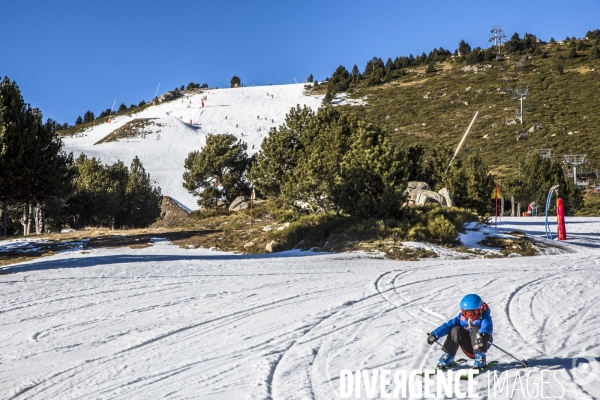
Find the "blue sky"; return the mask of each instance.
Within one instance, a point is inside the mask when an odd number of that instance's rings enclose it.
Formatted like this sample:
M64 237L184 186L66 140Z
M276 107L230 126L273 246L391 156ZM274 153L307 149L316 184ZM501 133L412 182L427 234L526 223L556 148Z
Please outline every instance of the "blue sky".
M88 109L96 114L112 105L113 101L129 104L151 99L159 82L163 92L193 81L226 88L232 76L238 75L246 85L282 84L302 81L312 73L319 80L331 75L339 64L350 70L355 63L362 72L367 61L374 56L384 58L426 53L439 46L454 51L462 38L473 47L487 47L490 27L499 24L509 38L513 33L533 33L543 40L582 37L589 30L600 29L600 0L582 0L572 3L561 1L505 1L499 2L431 0L330 1L296 0L263 1L229 0L143 0L60 0L0 0L0 24L2 43L0 50L0 75L16 80L26 101L43 112L46 117L71 124Z

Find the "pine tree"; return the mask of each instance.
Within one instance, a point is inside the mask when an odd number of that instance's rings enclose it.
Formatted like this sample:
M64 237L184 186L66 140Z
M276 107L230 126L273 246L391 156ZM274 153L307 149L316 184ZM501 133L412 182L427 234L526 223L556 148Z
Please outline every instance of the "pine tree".
M311 75L307 78L306 82L308 83L312 83L314 79L312 74L309 74Z
M232 88L237 87L241 87L242 83L240 78L237 76L233 76L230 81L230 87Z
M67 182L70 178L67 172L71 158L62 151L61 141L56 134L54 121L42 122L43 117L40 109L33 109L24 102L17 84L5 78L0 85L0 102L3 106L0 111L4 120L4 132L0 145L0 198L2 202L3 214L5 217L9 202L20 204L23 210L23 230L25 234L31 233L36 225L39 233L43 230L42 208L45 201L54 196L60 196ZM33 223L34 210L37 224ZM3 231L8 226L3 221Z
M600 58L600 52L597 46L593 46L593 47L590 53L590 58L593 60Z
M143 228L148 226L156 221L160 217L162 197L160 187L155 187L149 175L145 170L137 155L133 160L128 173L123 208L123 224L133 228Z
M455 164L449 172L445 180L448 188L453 195L458 206L473 209L482 215L491 210L491 204L490 197L492 192L495 187L494 178L489 172L488 167L477 152L468 156L464 162Z
M198 205L205 209L211 209L217 207L222 199L228 203L241 195L247 195L250 191L250 184L246 176L252 160L246 153L247 147L246 143L237 140L236 136L229 134L220 134L207 137L206 146L200 151L194 151L189 154L184 163L186 170L183 176L184 181L183 186L193 195L199 197Z
M83 124L83 120L81 116L77 116L79 117L76 120L75 125L79 125Z
M90 123L94 121L95 117L93 112L88 110L84 115L83 122L84 123Z
M577 57L577 52L575 47L570 47L569 50L567 57L570 59L573 59Z
M119 113L123 112L127 110L127 107L123 102L119 107L117 112Z
M278 128L273 128L264 140L258 153L249 175L253 183L262 195L279 196L283 185L290 179L297 166L299 154L305 147L301 135L316 114L309 108L297 106L296 108L292 108L286 116L284 124Z
M360 72L356 64L355 64L352 69L351 73L353 80L354 83L357 83L359 78L360 78Z
M471 51L471 46L463 40L461 40L458 47L458 51L460 55L464 57L468 55Z
M406 185L408 176L406 159L403 153L393 146L380 129L361 121L350 139L350 150L343 156L339 173L331 192L333 202L342 210L350 215L364 218L375 217L384 218L401 216L404 197L403 192Z
M537 153L533 153L518 167L517 171L512 174L505 179L506 194L515 198L515 201L525 204L535 201L539 204L545 204L546 197L549 189L555 185L559 185L559 196L565 199L566 213L572 213L583 204L583 196L582 191L578 189L570 178L566 177L561 165L555 160L541 158Z

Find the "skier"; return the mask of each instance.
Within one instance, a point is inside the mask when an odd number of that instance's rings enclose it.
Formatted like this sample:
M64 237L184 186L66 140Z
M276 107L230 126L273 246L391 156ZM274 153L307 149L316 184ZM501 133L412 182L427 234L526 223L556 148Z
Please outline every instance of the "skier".
M475 359L473 368L479 369L486 367L486 352L491 347L493 328L490 308L477 294L468 294L461 300L460 304L461 312L454 318L443 324L429 334L427 341L431 346L437 339L447 335L446 339L442 348L444 355L439 359L438 368L443 369L451 367L455 364L454 359L459 347L470 358Z

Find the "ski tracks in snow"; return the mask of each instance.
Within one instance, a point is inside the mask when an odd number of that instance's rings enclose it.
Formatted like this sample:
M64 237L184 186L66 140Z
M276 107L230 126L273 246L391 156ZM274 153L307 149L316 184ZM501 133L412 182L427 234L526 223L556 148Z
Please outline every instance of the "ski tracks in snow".
M140 398L168 396L187 398L228 399L330 399L339 397L339 370L344 369L414 369L434 365L440 354L439 347L426 345L425 334L458 313L458 301L468 292L478 292L491 307L495 328L495 343L522 358L528 358L532 367L565 370L565 389L581 397L600 397L600 386L579 387L576 382L578 372L569 368L570 358L585 353L597 354L600 331L600 298L597 289L599 267L593 254L496 260L396 262L360 258L350 255L319 255L295 258L217 260L144 262L26 272L29 279L11 283L10 292L1 293L3 329L0 335L0 398ZM513 361L492 348L489 357L509 364ZM549 387L549 395L560 395L560 387Z

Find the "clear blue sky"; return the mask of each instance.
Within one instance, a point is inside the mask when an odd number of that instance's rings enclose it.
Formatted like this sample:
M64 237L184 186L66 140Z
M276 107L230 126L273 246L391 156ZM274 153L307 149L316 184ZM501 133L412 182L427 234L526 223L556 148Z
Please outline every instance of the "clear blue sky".
M161 0L59 0L0 0L0 26L2 41L0 49L0 75L16 80L27 102L41 109L46 117L71 124L88 109L96 114L112 105L113 100L128 105L152 98L159 82L163 92L193 81L226 88L232 76L238 75L246 85L281 84L302 81L312 73L319 80L331 75L337 66L343 65L350 70L355 63L362 72L367 61L374 56L384 58L426 53L439 46L454 51L462 38L473 47L488 47L489 30L494 25L501 26L506 35L532 33L546 41L551 38L583 37L588 30L600 29L600 0L581 0L573 3L562 1L509 1L389 0L369 1L257 0Z

